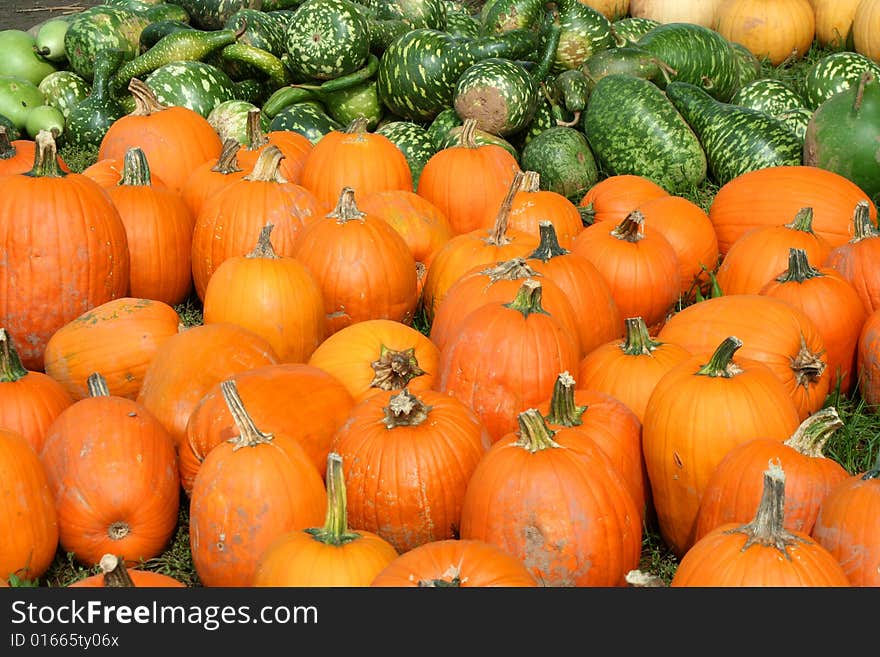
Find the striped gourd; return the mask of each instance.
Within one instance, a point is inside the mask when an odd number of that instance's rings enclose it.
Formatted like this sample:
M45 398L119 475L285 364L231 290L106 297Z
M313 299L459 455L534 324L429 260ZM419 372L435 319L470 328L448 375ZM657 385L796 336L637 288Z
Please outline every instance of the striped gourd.
M613 47L615 44L610 21L600 12L577 0L558 0L556 4L558 8L560 28L559 42L556 49L556 54L549 72L555 73L578 68L594 53Z
M670 193L677 193L697 186L705 179L707 171L707 159L699 140L693 130L659 87L646 79L627 74L612 74L601 79L594 88L582 118L582 129L600 166L607 175L630 174L646 177L663 187Z
M801 161L802 141L784 123L761 111L718 101L701 88L687 82L671 82L666 89L666 95L697 134L706 154L711 178L720 186L747 172L766 167L789 165L799 165Z
M803 139L812 111L806 107L805 102L800 95L785 83L780 80L769 78L762 78L753 81L740 88L731 99L730 103L758 110L768 114L780 120L788 126L797 134L799 138Z
M189 15L191 24L195 27L207 30L213 30L220 29L228 18L240 9L248 8L255 4L253 0L174 0L174 4L181 6Z
M196 60L175 61L159 67L145 77L144 81L153 91L160 103L187 107L206 117L219 103L236 98L236 88L231 78L222 70L210 64Z
M433 154L437 152L437 148L432 141L426 128L414 122L401 120L384 123L377 127L375 132L384 135L396 145L405 156L412 175L413 187L417 188L418 182L422 169Z
M403 20L411 29L426 28L442 30L446 29L447 12L444 4L445 0L371 0L368 4L375 18L379 20Z
M646 33L652 29L660 25L659 21L643 17L636 17L628 16L612 22L612 32L617 46L630 45L635 43Z
M545 5L545 0L487 0L482 6L479 13L482 34L498 34L515 29L537 29L544 17Z
M574 127L554 126L545 130L529 141L521 151L521 166L524 170L537 172L540 177L541 188L559 193L575 204L579 203L588 190L598 181L599 175L594 156L583 133Z
M874 71L875 75L880 76L880 65L857 52L843 51L829 54L816 61L805 74L803 81L803 94L808 107L815 110L822 102L834 95L857 85L862 74L868 70Z
M329 116L321 103L316 101L305 101L285 106L270 120L268 131L287 130L302 134L315 144L326 134L334 130L344 130L345 126Z
M453 97L453 105L462 119L473 118L477 120L478 127L493 134L504 137L518 132L527 126L535 113L538 97L538 87L522 65L506 58L487 58L474 63L463 72L456 84Z
M369 22L360 8L349 0L306 0L294 10L287 27L285 37L289 65L294 73L319 80L330 80L353 72L361 68L367 60L370 50L370 33Z

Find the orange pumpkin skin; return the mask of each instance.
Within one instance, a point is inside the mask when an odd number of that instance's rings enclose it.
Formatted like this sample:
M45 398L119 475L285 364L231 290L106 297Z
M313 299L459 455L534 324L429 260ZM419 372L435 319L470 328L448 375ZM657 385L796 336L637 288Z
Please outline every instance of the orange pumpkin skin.
M106 552L117 554L130 565L154 557L164 550L172 536L178 520L180 486L174 444L167 431L149 411L136 401L110 395L91 396L78 401L61 414L49 428L40 457L45 467L58 512L60 545L66 552L72 552L80 563L88 565L96 564Z
M398 556L374 577L370 587L420 587L437 585L467 587L538 587L537 581L521 561L492 544L476 539L446 539L426 543Z
M816 23L814 9L810 0L776 0L769 2L750 0L729 0L719 4L713 21L714 27L725 39L742 44L758 58L767 58L773 66L779 66L785 61L802 59L811 48L816 32Z
M355 402L342 382L324 371L308 364L280 363L257 367L236 373L229 377L235 382L241 398L254 422L266 432L292 435L306 452L319 472L323 472L334 432L347 418ZM196 404L186 425L186 440L180 445L179 462L181 483L185 493L189 496L197 472L208 452L218 444L235 435L236 427L221 393L220 384L216 382ZM296 404L289 404L290 399L298 400Z
M441 350L436 389L456 397L474 410L494 441L516 429L518 414L548 398L552 391L557 375L564 371L574 371L581 356L577 338L540 305L541 285L537 279L527 279L512 301L488 303L474 310L459 325L457 333Z
M880 309L869 314L862 327L857 348L857 369L859 396L871 407L877 407L880 403L880 359L878 355L880 351Z
M567 447L565 435L574 429L559 429L549 439L559 446L553 447L547 443L549 433L537 411L531 410L520 415L520 430L501 437L480 461L468 484L462 511L461 538L482 540L495 545L521 561L541 586L556 587L583 586L623 586L626 572L637 566L640 557L642 534L641 514L621 477L598 446L590 446L578 436L573 439L579 442L577 448ZM546 433L535 438L522 426L523 422L539 423Z
M718 462L736 445L758 437L782 442L794 432L800 421L796 407L779 379L763 363L731 354L743 344L734 337L719 342L716 352L693 356L674 367L657 382L646 407L642 429L642 447L661 536L679 558L693 545L697 512L703 492Z
M47 571L53 560L58 546L58 531L57 511L44 466L38 455L28 441L16 431L0 428L0 515L0 529L4 538L0 550L0 579L5 581L12 573L23 579L33 579L41 576Z
M721 254L725 255L736 239L751 228L763 225L778 225L780 217L794 217L802 207L813 207L813 229L830 243L833 248L848 241L852 235L852 213L858 201L864 200L869 203L871 219L876 222L877 210L865 192L843 176L818 167L789 165L758 169L738 176L721 187L713 198L708 212L715 229Z
M540 189L540 175L534 171L526 171L519 189L513 198L509 222L509 228L539 237L539 222L548 220L553 224L559 244L564 248L570 248L574 238L584 227L578 208L567 198L557 192ZM495 217L494 211L485 223L490 224Z
M335 433L331 448L342 457L348 497L348 516L351 527L374 532L393 545L399 554L430 541L453 538L461 522L460 514L466 486L474 470L490 443L488 435L474 412L458 399L434 390L425 390L415 393L404 390L383 392L367 398L354 407L345 423Z
M178 448L186 438L186 426L193 409L210 388L232 374L261 366L278 364L278 356L264 338L243 327L226 322L191 327L167 339L158 351L145 372L142 385L136 400L147 408L170 433Z
M593 185L583 196L578 205L586 209L587 217L592 219L591 224L605 221L620 222L634 210L653 199L664 197L670 195L662 186L647 178L631 174L621 174L607 177Z
M20 434L38 453L42 446L46 430L55 418L74 401L62 385L52 377L42 372L30 371L24 368L5 330L0 326L0 427Z
M135 586L141 588L185 588L186 586L183 582L163 573L132 568L127 571ZM104 576L101 572L97 574L90 575L68 585L68 588L105 588Z
M35 174L8 174L2 178L3 194L0 200L0 250L4 255L0 265L0 322L12 335L22 362L27 369L40 371L44 368L43 354L47 341L56 330L90 308L126 294L129 280L129 254L124 225L118 211L100 186L88 177L73 173L60 176L55 158L55 145L50 133L44 131L34 169Z
M249 170L253 168L261 152L270 144L274 144L285 155L279 167L279 173L289 181L300 184L303 168L306 160L313 147L312 142L302 134L291 130L275 130L264 133L261 127L261 109L251 109L248 113L246 130L248 137L248 143L239 150L237 155L239 163L243 168Z
M355 402L383 391L398 391L406 387L414 393L433 388L439 368L440 350L429 338L411 326L387 319L371 319L354 323L335 333L322 342L310 357L308 364L327 372L344 385Z
M188 207L193 218L197 218L204 203L227 185L244 177L252 171L253 166L241 167L237 155L242 145L235 138L229 138L223 144L222 150L218 156L210 158L193 169L179 193Z
M843 425L833 406L818 412L803 422L792 437L781 443L776 440L757 438L738 445L730 450L713 470L704 490L696 521L695 540L699 540L717 526L728 523L747 522L753 518L760 501L763 487L761 474L767 467L768 462L777 462L785 472L786 485L784 513L784 528L808 534L812 531L820 505L831 489L849 476L840 463L823 455L822 448L832 432Z
M880 587L880 530L876 521L880 510L880 458L877 463L865 472L849 476L830 490L822 502L811 536L831 553L844 570L852 586L865 587Z
M53 334L47 344L45 352L45 371L63 386L74 401L88 396L87 378L94 372L100 372L106 381L111 394L132 399L137 397L147 368L163 342L179 332L180 318L174 308L164 302L141 298L121 297L96 306L66 324Z
M671 317L657 334L657 339L678 344L693 353L710 351L728 336L734 335L743 341L741 356L764 362L780 380L796 405L801 420L818 410L823 404L830 389L831 375L827 362L822 337L812 320L801 311L780 299L762 295L746 295L742 294L710 298L687 307Z
M0 133L0 175L16 173L26 173L30 171L34 164L36 152L36 142L32 139L19 139L10 141L7 131L3 129ZM58 157L59 167L66 172L70 171L68 166L59 155Z
M880 268L876 264L880 259L880 233L875 226L869 212L868 202L859 202L853 214L853 237L833 249L828 256L827 264L839 272L855 289L868 313L880 308Z

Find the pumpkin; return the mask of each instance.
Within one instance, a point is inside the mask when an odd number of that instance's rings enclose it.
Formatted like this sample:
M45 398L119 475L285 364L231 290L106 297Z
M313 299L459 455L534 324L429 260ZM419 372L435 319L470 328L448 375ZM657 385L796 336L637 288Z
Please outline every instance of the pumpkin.
M544 308L542 301L542 285L539 279L525 279L511 301L490 302L477 308L461 321L455 335L441 350L436 388L459 399L473 409L494 441L516 429L518 414L549 397L559 372L575 370L580 357L577 337Z
M848 476L832 488L822 500L811 535L820 544L830 552L842 567L853 587L880 587L880 528L876 521L880 506L880 456L874 465L863 472Z
M251 586L342 587L369 586L378 574L399 555L392 544L373 532L352 529L348 523L346 487L341 458L336 452L329 452L325 478L328 498L326 517L323 525L289 532L279 537L263 551L259 558Z
M90 178L99 184L103 188L107 190L119 184L123 177L124 161L124 155L119 158L109 158L101 160L97 160L82 170L82 174ZM154 186L166 187L168 186L155 175L151 173L151 181Z
M540 174L535 171L525 171L519 188L512 199L509 221L509 228L539 237L539 225L541 221L549 221L553 224L559 244L564 248L570 248L574 238L584 227L581 215L576 205L563 195L557 192L541 188ZM493 210L491 217L487 217L486 224L490 225L496 214Z
M174 532L178 519L180 488L174 442L166 429L143 405L131 399L110 395L100 374L95 372L89 379L89 397L79 400L61 413L49 427L40 455L58 511L59 541L64 551L73 553L77 561L88 566L98 562L107 552L120 555L129 565L153 558L164 551Z
M880 64L880 39L877 27L880 22L880 3L876 0L861 0L857 5L852 24L853 43L855 51Z
M280 361L271 346L264 338L241 326L228 323L214 323L194 326L166 339L148 366L136 400L148 409L168 431L178 448L186 438L186 426L193 409L211 387L233 374L261 366L276 364Z
M455 144L434 153L428 160L423 168L415 191L436 206L447 218L455 234L465 234L475 230L484 232L492 227L492 218L508 192L515 175L520 169L516 158L502 146L492 143L476 143L474 136L478 120L469 117L465 119Z
M281 151L284 156L279 165L278 171L280 175L290 182L301 184L302 172L306 159L313 147L312 141L299 132L288 130L272 130L264 133L261 126L261 116L262 112L258 107L248 110L246 122L247 145L242 147L237 153L237 159L240 166L245 169L253 169L260 154L269 144L273 144Z
M816 31L815 14L809 0L722 0L718 5L713 28L730 41L742 44L758 58L766 58L774 68L784 63L802 59L812 46Z
M837 270L830 267L813 267L805 250L793 248L790 251L788 268L778 276L770 281L760 290L760 294L781 299L800 310L811 319L819 332L826 347L825 355L831 378L830 387L847 396L854 386L856 374L856 355L859 337L868 313L857 291Z
M584 195L578 204L586 224L591 224L606 221L618 223L641 205L653 199L670 195L663 187L649 178L633 174L617 174L604 178L592 186Z
M880 307L880 269L876 264L880 258L880 234L871 217L869 201L863 201L856 203L852 216L852 238L832 249L826 263L841 274L856 290L867 312L872 312Z
M537 582L528 568L518 559L492 544L481 540L445 539L425 543L397 557L376 575L370 586L375 587L538 587Z
M134 568L130 570L126 568L124 560L113 554L109 553L102 556L99 562L100 573L84 577L68 585L69 588L111 588L142 587L180 588L185 587L184 583L168 575L158 572Z
M26 174L8 174L2 177L3 194L0 198L0 250L4 255L0 268L0 325L7 329L14 340L23 365L30 370L43 370L45 344L55 331L87 310L112 299L126 295L129 281L129 250L124 225L117 209L101 187L88 177L76 173L63 174L57 162L55 140L49 131L41 131L37 136L37 153L32 171Z
M832 488L849 476L841 464L823 453L824 446L832 435L844 425L834 407L827 407L816 412L801 423L793 434L783 442L767 438L756 438L735 446L719 462L711 474L703 493L696 520L695 539L698 540L720 524L748 521L753 518L761 499L762 489L760 474L766 469L768 462L778 462L786 474L786 489L783 527L807 534L811 533L822 501Z
M180 193L194 219L198 217L204 203L226 185L242 178L251 172L253 165L245 169L241 167L237 156L242 144L233 138L229 138L224 141L220 154L214 158L210 158L193 169L187 178Z
M149 164L143 149L133 146L125 154L122 179L118 185L108 188L108 195L118 211L125 227L130 256L129 296L156 300L173 306L186 300L192 288L191 246L195 218L178 192L152 184Z
M642 447L660 534L675 555L681 558L694 543L696 517L703 492L713 470L726 453L740 443L759 437L782 441L792 434L800 422L796 406L782 383L764 363L737 355L744 342L732 335L721 340L713 353L694 355L675 366L660 378L649 397L642 426Z
M630 0L579 0L584 4L600 12L610 21L614 21L626 17L629 11Z
M74 400L65 388L51 376L43 372L27 370L23 365L5 329L0 326L0 427L20 434L38 453L42 446L45 433L48 427L61 412L72 404Z
M88 396L88 376L94 372L101 372L111 394L132 399L137 397L148 366L164 341L179 332L180 318L172 306L160 301L126 296L108 301L89 310L67 323L52 334L46 346L44 364L46 373L62 385L74 401Z
M387 319L370 319L354 323L329 336L311 355L308 364L326 372L342 383L356 402L381 391L397 391L407 388L414 393L433 387L437 375L440 352L438 347L426 336L414 328L403 323Z
M0 175L12 173L27 173L33 168L36 154L36 142L31 139L16 139L10 140L6 126L0 125ZM70 172L70 168L59 154L58 159L59 168L65 172Z
M714 29L715 19L717 9L722 0L630 0L629 14L634 17L651 19L663 23L685 22L697 24Z
M356 204L355 191L352 187L344 187L334 210L316 222L305 227L294 243L291 253L313 276L321 291L329 335L357 322L369 319L387 319L408 324L412 322L418 302L418 277L414 258L405 240L393 227L380 217L361 211Z
M280 363L257 367L232 374L229 379L235 382L237 392L253 421L269 433L280 433L294 436L310 458L318 471L324 473L334 431L347 419L355 401L341 381L317 367L299 363ZM194 479L207 454L218 444L235 435L237 428L218 382L210 388L194 407L186 425L186 438L179 450L179 466L182 487L188 496L191 492ZM297 404L289 403L294 398Z
M312 192L320 202L332 207L337 201L345 188L352 188L358 196L391 189L413 191L412 173L403 152L384 134L367 131L368 117L360 116L349 123L345 130L332 130L325 134L306 155L301 172L301 184Z
M265 338L282 362L306 362L328 333L322 293L318 283L306 267L294 257L276 255L270 239L274 226L270 223L262 228L254 249L246 255L230 257L222 262L208 281L203 304L203 323L227 322L240 325Z
M862 0L812 0L816 26L816 38L820 46L838 51L852 49L848 47L853 41L853 20L858 6Z
M260 555L279 537L287 532L317 526L326 514L327 494L321 474L292 434L262 432L254 423L243 404L234 381L227 379L221 383L222 394L235 420L237 434L215 446L206 456L195 478L190 499L190 547L194 566L203 586L244 587L252 584Z
M179 105L162 105L148 85L137 78L132 78L127 88L135 99L135 109L130 113L118 119L110 125L100 142L97 156L97 160L110 159L123 160L128 149L134 146L140 147L144 152L156 176L176 192L181 193L187 179L194 169L209 159L218 157L222 148L221 138L204 116L192 109Z
M843 569L828 550L804 532L786 529L785 521L786 474L778 464L772 463L763 475L763 493L753 519L746 524L728 523L716 527L697 542L682 558L670 583L671 587L847 587L851 585Z
M870 408L880 405L880 356L880 308L870 313L862 326L857 347L856 358L856 368L858 379L858 389L860 397Z
M528 409L517 416L518 429L501 437L482 458L468 483L461 516L461 539L482 540L498 547L521 561L543 587L622 586L626 573L637 566L640 558L642 534L641 515L622 478L601 450L578 436L578 448L567 447L567 435L578 430L569 428L550 430L537 409Z
M335 433L331 447L342 459L347 491L349 521L353 527L376 533L403 553L427 542L455 537L460 526L461 507L469 479L490 443L488 433L472 410L456 398L434 390L425 390L414 393L405 388L400 391L386 391L367 398L353 408L347 420Z
M24 580L31 580L42 576L49 568L56 554L59 533L56 507L45 469L37 453L28 441L16 431L0 427L0 529L4 538L0 550L0 579L7 580L12 575Z

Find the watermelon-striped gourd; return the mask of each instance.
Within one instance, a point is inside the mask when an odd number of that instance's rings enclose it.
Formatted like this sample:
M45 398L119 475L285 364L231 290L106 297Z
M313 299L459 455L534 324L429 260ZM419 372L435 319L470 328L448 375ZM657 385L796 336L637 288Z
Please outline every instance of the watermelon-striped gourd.
M68 69L76 73L88 82L92 82L99 51L107 49L117 49L122 51L124 59L132 59L140 53L140 32L151 22L137 12L121 7L101 4L82 11L69 24L64 37L64 47L68 62Z
M812 113L801 96L783 81L771 78L760 78L748 83L739 89L731 99L729 103L758 110L770 115L786 124L800 139L804 138L805 132Z
M286 106L273 117L269 124L269 131L282 130L288 130L302 134L315 144L326 134L334 130L344 130L345 126L329 116L321 103L316 101L305 101Z
M816 61L806 73L803 79L803 93L807 106L811 109L815 109L823 102L832 96L858 84L861 75L866 71L873 71L875 75L880 76L880 65L861 54L849 51L842 51L829 54Z
M559 42L556 48L556 54L550 69L550 73L559 73L566 70L577 69L593 54L614 46L615 44L610 21L599 11L578 0L556 0L559 15L560 31Z
M613 21L611 25L612 29L612 34L618 47L636 43L644 34L661 24L659 21L644 17L636 17L628 16Z
M372 0L368 3L373 12L373 16L379 20L391 20L398 19L404 21L411 29L422 28L445 30L447 26L447 15L446 0Z
M426 128L414 122L401 120L388 122L380 125L375 129L376 133L384 135L394 143L403 153L407 160L412 176L414 189L417 188L418 182L422 169L433 154L437 152L437 148L432 141Z
M583 133L574 127L564 126L554 126L545 130L531 139L521 151L521 167L527 171L538 172L541 188L561 194L577 205L586 193L598 180L599 175L594 156Z
M496 135L504 137L519 132L528 125L536 110L538 97L538 88L533 79L521 64L505 58L487 58L476 62L463 71L456 84L453 97L453 104L461 119L474 118L479 128Z
M240 9L249 8L256 4L254 0L174 0L174 4L181 6L188 13L191 24L195 27L206 30L213 30L220 29L228 18Z
M236 98L235 86L232 80L224 71L208 63L196 60L175 61L161 66L145 77L144 81L152 90L161 104L183 106L193 110L205 117L220 103Z
M285 37L289 66L295 74L320 80L334 79L360 69L366 62L370 49L370 30L368 22L360 8L349 0L306 0L294 10L287 27Z

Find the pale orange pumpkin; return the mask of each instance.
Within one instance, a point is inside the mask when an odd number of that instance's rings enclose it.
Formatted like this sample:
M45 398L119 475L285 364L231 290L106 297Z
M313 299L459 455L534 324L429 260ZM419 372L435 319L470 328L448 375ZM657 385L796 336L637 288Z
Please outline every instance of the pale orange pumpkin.
M717 9L714 28L727 39L743 45L758 58L767 58L772 66L778 66L784 62L802 59L809 50L814 40L816 28L814 9L808 0L722 0Z

